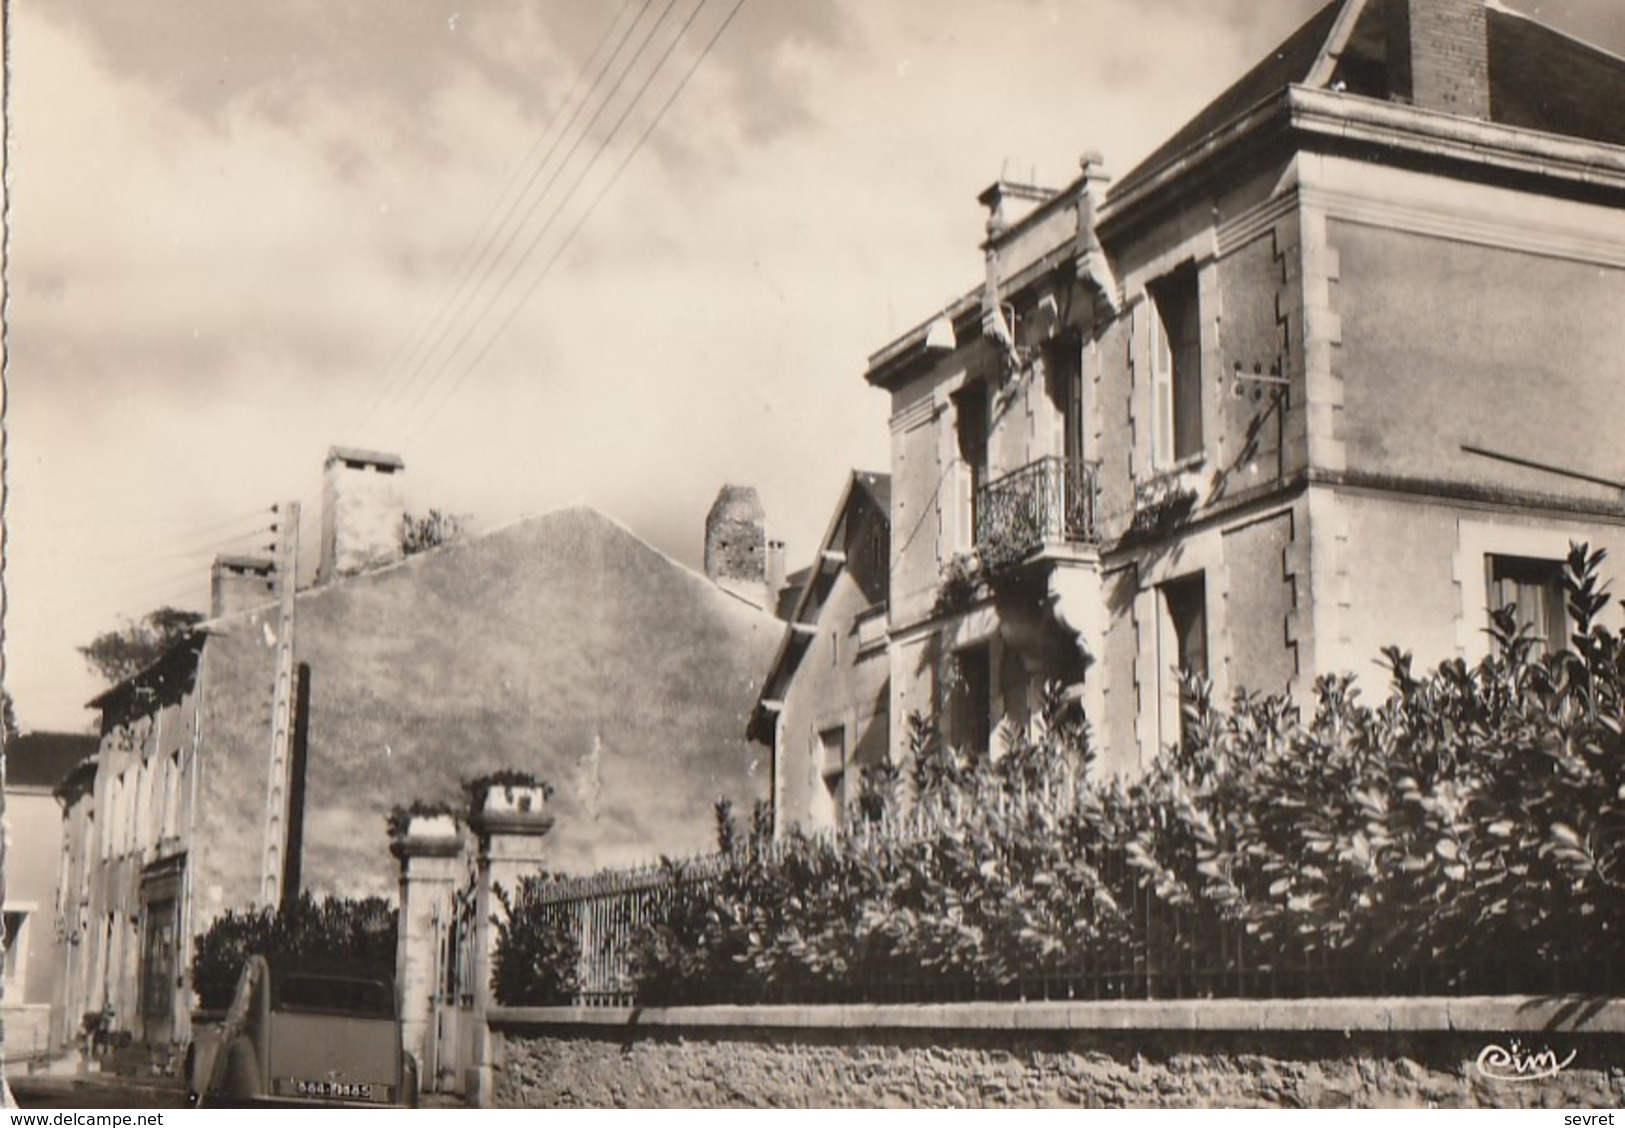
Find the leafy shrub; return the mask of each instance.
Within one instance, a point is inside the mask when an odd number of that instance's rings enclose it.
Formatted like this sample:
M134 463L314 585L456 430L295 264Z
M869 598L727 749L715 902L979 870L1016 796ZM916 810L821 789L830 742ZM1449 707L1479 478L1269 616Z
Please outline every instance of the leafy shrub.
M422 518L406 512L402 517L401 539L403 554L410 556L462 540L466 534L468 519L466 515L453 514L432 508Z
M452 804L442 801L428 801L417 799L406 805L394 805L386 815L386 828L391 839L401 838L406 835L414 818L434 818L443 816L460 817L463 812Z
M718 807L719 855L685 867L669 862L659 897L649 897L629 958L643 1004L767 1001L1095 995L1594 991L1619 989L1625 913L1625 643L1597 621L1609 598L1597 575L1604 556L1575 545L1564 569L1572 645L1550 655L1504 610L1493 617L1493 654L1472 667L1457 659L1417 675L1408 654L1384 651L1393 686L1383 702L1366 705L1351 675L1319 678L1307 719L1286 698L1238 694L1221 710L1204 681L1188 679L1183 739L1134 782L1090 779L1089 727L1054 689L1033 735L1013 737L996 760L949 748L924 719L912 718L904 766L914 807L820 837L741 837L727 807Z
M201 1009L223 1009L230 1004L243 965L251 954L339 960L375 965L387 974L393 974L396 957L397 910L382 898L349 899L330 896L318 903L307 893L287 909L233 910L214 920L207 931L196 937L191 976Z
M517 788L541 788L545 800L554 795L554 788L530 772L511 768L497 770L464 782L464 790L469 799L471 810L478 811L484 807L486 798L493 789L502 788L511 800L513 790Z
M494 891L503 911L494 922L497 932L492 968L492 990L498 1004L512 1006L567 1005L573 1001L577 985L580 949L575 922L566 911L547 911L541 894L548 883L556 878L529 876L521 880L517 893L512 896L498 885Z

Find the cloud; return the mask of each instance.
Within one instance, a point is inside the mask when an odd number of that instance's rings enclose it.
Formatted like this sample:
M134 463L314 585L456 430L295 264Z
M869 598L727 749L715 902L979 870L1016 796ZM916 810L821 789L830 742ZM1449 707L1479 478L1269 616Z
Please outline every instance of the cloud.
M315 509L320 457L331 442L398 448L408 459L408 506L472 513L479 527L576 500L591 501L683 560L697 560L701 519L723 480L755 483L794 559L811 552L849 468L889 465L888 400L861 380L865 356L978 282L984 217L974 196L1005 169L1058 185L1072 178L1083 150L1100 148L1119 175L1310 15L1316 0L1260 5L1180 0L998 3L750 0L620 182L607 184L658 102L640 108L509 284L498 289L617 116L612 106L524 231L491 240L511 255L460 292L469 245L493 229L541 153L581 64L624 8L562 0L217 3L213 0L63 1L16 11L8 545L7 679L24 717L70 717L91 692L72 646L180 587L199 598L211 549L203 532L294 495ZM567 250L561 243L602 188L602 203ZM694 24L703 36L730 6L713 2ZM682 71L674 68L650 89L660 99ZM415 347L437 325L439 347Z

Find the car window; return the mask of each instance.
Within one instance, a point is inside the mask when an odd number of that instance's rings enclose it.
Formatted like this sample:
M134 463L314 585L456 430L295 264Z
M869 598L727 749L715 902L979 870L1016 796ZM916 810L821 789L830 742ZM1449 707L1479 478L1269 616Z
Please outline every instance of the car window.
M394 995L391 985L376 980L297 973L291 973L279 977L274 996L273 1009L317 1012L387 1019L394 1019Z

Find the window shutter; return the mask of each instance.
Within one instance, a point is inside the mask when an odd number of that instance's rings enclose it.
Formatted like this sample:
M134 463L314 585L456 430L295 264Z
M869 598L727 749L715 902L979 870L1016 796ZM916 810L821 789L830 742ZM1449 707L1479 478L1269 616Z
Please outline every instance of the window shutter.
M1171 343L1162 312L1154 299L1147 303L1149 328L1154 412L1153 465L1160 469L1173 462L1174 439L1173 428L1173 359Z

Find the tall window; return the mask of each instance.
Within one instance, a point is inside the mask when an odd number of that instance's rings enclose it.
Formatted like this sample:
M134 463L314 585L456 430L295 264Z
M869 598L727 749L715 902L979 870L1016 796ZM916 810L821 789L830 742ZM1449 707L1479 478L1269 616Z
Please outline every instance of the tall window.
M956 655L957 677L952 699L953 739L957 747L978 752L988 752L991 739L992 686L990 649L983 645L960 650Z
M1168 744L1183 738L1185 696L1183 674L1207 677L1209 672L1208 627L1204 573L1199 573L1161 585L1162 624L1159 635L1160 661L1161 743Z
M1566 648L1569 633L1562 582L1562 563L1554 560L1512 556L1492 555L1486 557L1489 609L1511 608L1518 624L1529 627L1540 648L1549 654Z
M819 782L815 786L811 813L813 826L817 828L840 825L844 820L844 811L847 799L846 772L846 735L844 725L821 730L817 736L817 752L819 764Z
M1208 673L1207 619L1204 573L1197 574L1164 585L1163 590L1175 648L1175 664L1180 671L1206 677Z
M990 424L989 389L982 381L975 381L955 395L957 437L960 455L968 469L969 509L970 526L968 544L976 542L979 495L989 476L988 445Z
M1150 285L1152 304L1152 360L1154 395L1154 463L1164 468L1203 452L1200 322L1197 277L1194 266L1186 265Z
M4 956L3 973L8 995L17 989L21 970L22 934L27 922L28 914L23 911L6 910L3 915L4 937Z
M1085 453L1085 430L1081 346L1076 335L1064 334L1046 347L1044 356L1051 398L1062 418L1064 456L1071 464L1081 460Z

